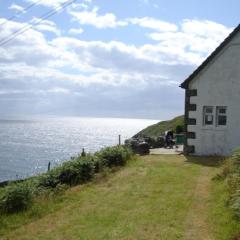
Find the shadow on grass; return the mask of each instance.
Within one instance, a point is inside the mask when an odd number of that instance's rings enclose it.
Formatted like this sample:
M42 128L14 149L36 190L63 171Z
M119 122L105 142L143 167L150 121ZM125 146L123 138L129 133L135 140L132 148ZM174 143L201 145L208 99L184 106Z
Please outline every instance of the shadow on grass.
M226 158L227 157L213 156L185 156L186 160L186 162L192 163L204 166L213 167L217 167L221 166Z

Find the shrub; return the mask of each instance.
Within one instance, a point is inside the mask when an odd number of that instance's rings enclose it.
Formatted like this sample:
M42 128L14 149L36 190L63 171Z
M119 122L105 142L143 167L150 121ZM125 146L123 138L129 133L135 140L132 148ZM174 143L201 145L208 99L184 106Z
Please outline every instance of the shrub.
M236 216L240 218L240 149L238 149L233 153L232 157L228 158L225 162L223 166L222 172L219 176L223 178L222 179L226 178L229 191L230 195L230 206L234 211Z
M0 208L2 212L7 213L13 213L21 211L26 209L31 205L32 199L32 195L30 189L26 185L22 184L16 184L14 185L10 185L4 188L4 191L2 197L1 195L0 204Z
M236 191L232 196L231 203L231 207L234 211L236 216L240 219L240 189Z
M87 157L80 157L76 159L68 162L65 162L60 169L59 178L60 183L64 184L75 185L86 182L92 179L92 178L94 174L94 164L91 158Z
M102 172L105 167L106 167L106 163L105 159L102 159L95 155L92 160L93 162L95 174L96 173Z
M184 132L184 126L182 125L177 125L175 130L176 134L180 134L180 133Z
M96 152L96 156L97 156L104 161L104 164L108 167L118 166L122 166L126 164L127 160L131 157L131 152L129 149L129 148L122 146L116 146L114 147L108 147L103 149L97 153Z
M37 189L38 188L55 188L60 182L59 180L57 168L55 169L54 169L45 174L40 175L38 179Z
M122 166L126 164L127 160L131 157L132 154L128 147L122 146L118 146L114 147L109 147L104 149L93 155L79 156L71 159L71 160L64 163L60 166L55 168L44 174L38 175L40 176L30 178L23 182L14 184L4 187L0 194L0 208L1 212L12 213L24 210L28 208L31 204L33 194L35 197L41 195L46 194L50 196L55 194L60 193L66 189L68 185L72 186L90 181L93 178L94 174L101 171L106 167Z

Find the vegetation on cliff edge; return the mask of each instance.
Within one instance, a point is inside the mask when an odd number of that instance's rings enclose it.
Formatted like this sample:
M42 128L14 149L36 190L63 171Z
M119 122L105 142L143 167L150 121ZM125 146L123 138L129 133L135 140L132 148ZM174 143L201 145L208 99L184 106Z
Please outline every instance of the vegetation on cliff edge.
M171 128L174 132L176 130L177 126L182 126L183 129L184 123L184 115L176 117L174 119L167 121L162 121L156 124L149 126L146 128L142 130L133 137L144 137L144 136L156 138L157 137L164 133L166 130L170 130Z

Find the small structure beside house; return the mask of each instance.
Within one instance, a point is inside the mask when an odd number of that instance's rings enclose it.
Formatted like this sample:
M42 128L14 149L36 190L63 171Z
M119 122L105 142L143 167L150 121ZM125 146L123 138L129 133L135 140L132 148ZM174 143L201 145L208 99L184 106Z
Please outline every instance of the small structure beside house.
M220 45L180 86L185 89L185 125L186 135L184 147L185 154L202 155L215 155L226 156L231 154L234 149L240 146L240 24Z

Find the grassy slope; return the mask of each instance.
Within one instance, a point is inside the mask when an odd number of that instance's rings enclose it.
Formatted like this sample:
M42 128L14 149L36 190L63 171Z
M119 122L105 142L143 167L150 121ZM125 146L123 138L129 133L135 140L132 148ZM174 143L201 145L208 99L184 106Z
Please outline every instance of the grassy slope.
M240 231L240 223L233 219L233 212L231 211L227 205L227 203L229 199L226 182L222 181L212 181L212 188L211 197L209 203L209 222L212 222L212 230L215 234L217 240L226 240L231 239L230 237L238 235L239 237Z
M189 209L192 204L195 188L203 166L197 164L186 162L184 156L158 156L146 156L129 162L127 167L123 168L117 172L109 175L106 178L98 180L94 183L69 189L65 194L60 196L53 200L49 199L43 199L29 211L23 214L14 215L9 217L3 216L0 217L0 234L7 236L11 239L82 239L90 240L95 239L141 239L166 239L171 240L180 239L184 239L186 228L186 219L188 215ZM220 182L211 181L213 190L210 195L210 202L206 208L209 218L209 228L215 233L215 239L224 240L235 232L238 227L232 218L231 214L224 204L226 191L224 184ZM213 177L219 169L212 167L205 166L210 172Z
M179 125L183 125L184 121L184 116L179 116L171 120L167 121L162 121L156 124L150 126L144 129L135 135L135 137L147 136L152 137L157 137L163 133L167 130L171 129L175 130L176 126Z

